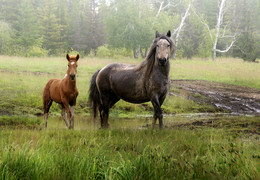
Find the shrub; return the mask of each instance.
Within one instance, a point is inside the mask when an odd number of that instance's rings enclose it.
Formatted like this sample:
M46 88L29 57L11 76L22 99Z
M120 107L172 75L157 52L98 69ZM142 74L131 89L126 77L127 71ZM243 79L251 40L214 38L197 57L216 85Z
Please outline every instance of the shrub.
M104 46L100 46L97 50L96 54L98 57L102 57L117 58L128 57L132 57L132 55L131 51L125 48L110 48L106 45L102 45ZM90 53L90 55L88 56L94 55Z
M40 47L33 46L29 48L25 55L27 57L44 57L48 55L48 50L46 50Z

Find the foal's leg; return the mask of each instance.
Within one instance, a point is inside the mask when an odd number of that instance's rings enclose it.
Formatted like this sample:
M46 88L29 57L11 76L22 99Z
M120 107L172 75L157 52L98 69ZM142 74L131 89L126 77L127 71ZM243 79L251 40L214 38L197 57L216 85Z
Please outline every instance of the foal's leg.
M67 119L69 119L69 124L67 126L70 130L72 128L71 123L71 115L72 117L71 112L69 106L69 104L68 103L64 103L64 106L66 110L67 114Z
M159 127L162 128L163 128L163 120L162 122L163 116L162 111L160 106L161 106L159 102L158 96L155 96L151 101L153 105L154 109L154 113L152 126L154 127L156 123L157 117L159 120Z
M70 107L71 113L71 128L74 129L74 117L75 105L74 105Z
M66 115L66 111L64 106L62 106L62 109L61 114L64 121L67 127L68 127L68 124Z
M45 124L45 128L47 128L47 122L49 110L51 106L53 101L50 99L46 99L48 100L44 100L44 114Z

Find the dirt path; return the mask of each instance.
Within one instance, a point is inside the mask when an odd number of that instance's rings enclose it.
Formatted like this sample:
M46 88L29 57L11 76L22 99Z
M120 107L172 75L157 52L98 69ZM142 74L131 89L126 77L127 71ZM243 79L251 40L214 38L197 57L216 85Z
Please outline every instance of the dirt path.
M251 114L260 115L260 90L244 87L226 84L199 80L171 80L171 85L173 88L173 94L180 95L178 93L178 89L186 92L187 98L191 99L200 103L208 103L220 108L223 108L234 114Z

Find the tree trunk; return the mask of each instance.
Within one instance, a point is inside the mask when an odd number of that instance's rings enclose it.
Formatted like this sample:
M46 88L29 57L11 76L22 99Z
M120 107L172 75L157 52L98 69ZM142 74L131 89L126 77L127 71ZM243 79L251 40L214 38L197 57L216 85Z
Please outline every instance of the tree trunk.
M136 48L133 48L133 54L135 59L137 59L139 54L137 50L136 52Z
M142 49L140 47L140 53L143 59L144 57L145 59L147 52L147 48L145 48L145 52L143 53Z
M173 59L177 58L176 57L177 50L179 37L182 29L185 23L185 19L190 15L189 12L191 5L191 3L194 1L192 0L188 6L183 17L182 18L179 26L173 33L173 35L176 34L175 39L175 46L172 56Z

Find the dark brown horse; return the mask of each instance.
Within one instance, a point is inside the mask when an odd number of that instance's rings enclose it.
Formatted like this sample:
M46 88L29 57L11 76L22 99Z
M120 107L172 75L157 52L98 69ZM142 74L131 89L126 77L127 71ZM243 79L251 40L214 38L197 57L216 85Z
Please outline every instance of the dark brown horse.
M77 62L79 58L79 55L75 56L70 56L67 54L68 65L67 72L63 79L53 79L49 80L44 88L43 93L43 101L44 111L45 123L45 127L47 127L47 125L48 113L53 101L61 105L62 109L61 115L65 122L67 127L70 129L70 128L74 129L74 111L76 103L76 99L78 95L78 91L76 86L76 82ZM66 118L65 111L67 112L67 117L69 120L69 125Z
M93 74L90 84L89 95L89 102L93 110L94 119L96 118L98 109L100 113L101 123L101 127L108 127L109 109L117 102L121 99L133 103L142 103L150 101L152 102L154 108L153 127L156 123L156 120L159 119L159 127L163 128L163 117L161 107L164 101L169 88L169 78L170 64L169 59L174 47L174 43L171 39L171 33L170 31L165 35L157 32L149 51L149 52L145 60L137 66L124 64L115 63L109 64L100 70Z

